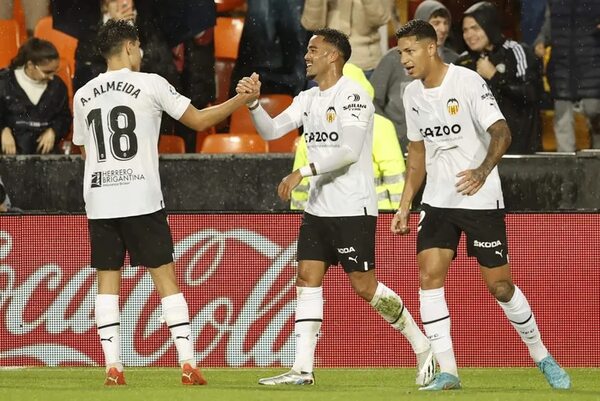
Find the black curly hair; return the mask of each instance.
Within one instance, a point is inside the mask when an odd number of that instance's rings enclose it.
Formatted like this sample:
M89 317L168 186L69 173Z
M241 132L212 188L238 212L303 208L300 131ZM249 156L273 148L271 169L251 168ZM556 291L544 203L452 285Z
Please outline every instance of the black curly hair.
M118 20L110 19L99 29L96 40L96 43L99 53L106 59L120 52L124 41L135 41L139 40L139 36L137 28L132 22L124 20Z

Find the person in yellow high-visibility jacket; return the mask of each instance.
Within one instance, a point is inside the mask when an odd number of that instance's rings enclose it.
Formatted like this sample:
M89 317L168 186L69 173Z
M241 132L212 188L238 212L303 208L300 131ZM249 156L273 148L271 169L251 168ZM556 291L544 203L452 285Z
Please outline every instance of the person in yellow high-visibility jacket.
M373 129L373 152L372 157L376 189L378 197L378 210L397 210L404 186L405 164L403 156L397 137L395 127L392 121L375 113ZM304 210L309 192L309 180L306 176L291 193L291 202L290 209L295 210ZM343 70L343 75L359 83L369 94L373 98L374 90L361 69L354 65L346 63ZM298 142L292 172L308 163L306 143L303 135Z

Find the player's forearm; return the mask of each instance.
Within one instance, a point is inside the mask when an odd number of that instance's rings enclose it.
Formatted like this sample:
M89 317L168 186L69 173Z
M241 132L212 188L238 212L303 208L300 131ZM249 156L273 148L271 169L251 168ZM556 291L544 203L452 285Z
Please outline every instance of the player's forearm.
M425 179L426 174L425 163L425 154L423 142L411 142L409 146L406 174L406 180L399 206L399 210L408 210L410 207L417 192L421 187Z
M255 109L250 111L253 122L258 132L263 139L270 140L278 139L297 127L292 122L285 114L281 114L275 118L273 118L259 105Z
M222 121L234 112L234 111L245 103L245 98L239 95L237 95L223 103L200 110L195 113L195 117L192 122L192 128L198 131L203 131L217 124Z
M499 162L511 143L511 135L510 130L505 120L499 120L493 124L487 129L491 137L490 143L486 157L479 168L483 170L487 176Z
M326 160L312 162L307 165L300 168L300 172L304 178L305 177L323 174L335 171L345 167L358 161L360 155L360 151L356 152L356 151L346 146L342 146L340 149L332 154Z

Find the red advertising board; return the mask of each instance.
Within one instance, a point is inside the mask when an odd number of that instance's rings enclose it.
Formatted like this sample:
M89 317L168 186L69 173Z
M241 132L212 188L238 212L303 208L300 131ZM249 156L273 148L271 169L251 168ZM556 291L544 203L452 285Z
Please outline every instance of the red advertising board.
M293 338L295 254L296 236L301 216L297 214L196 214L169 216L176 247L175 257L181 288L188 301L197 358L203 366L229 366L236 367L290 365L293 359ZM102 365L103 359L94 323L95 271L89 267L89 248L85 216L54 216L0 216L0 365ZM529 299L547 347L564 366L600 366L600 214L518 214L507 216L510 256L514 279ZM324 285L325 299L325 317L316 357L318 367L414 366L414 358L406 341L377 315L369 305L355 296L341 268L330 268ZM481 281L476 261L466 257L463 242L448 278L446 293L452 318L452 330L458 362L462 366L532 366L526 349ZM121 331L124 363L130 366L176 366L175 349L160 315L160 301L145 270L127 265L123 270ZM389 234L390 214L379 218L377 254L377 273L380 280L398 292L413 315L418 320L418 274L415 255L415 234L400 238Z

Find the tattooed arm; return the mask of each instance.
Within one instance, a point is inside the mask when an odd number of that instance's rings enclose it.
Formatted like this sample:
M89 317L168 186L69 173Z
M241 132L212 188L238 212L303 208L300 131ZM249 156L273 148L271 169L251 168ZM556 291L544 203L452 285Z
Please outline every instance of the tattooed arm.
M460 178L456 185L457 191L465 195L473 195L478 192L485 182L487 177L500 160L508 148L511 142L511 135L510 130L505 120L498 120L489 127L487 131L491 137L491 141L489 145L487 155L479 167L475 169L462 171L456 175Z

